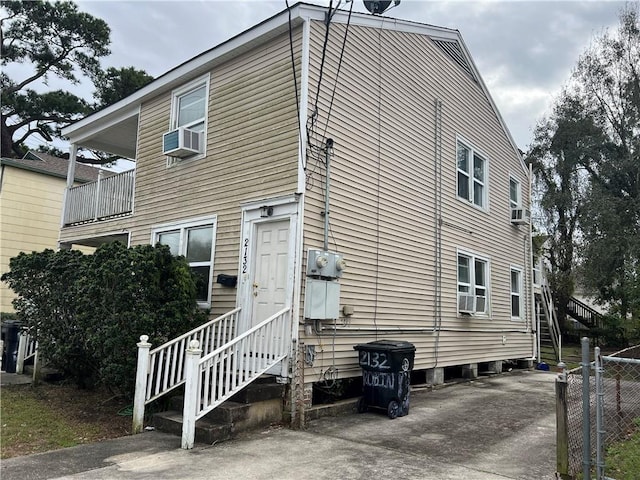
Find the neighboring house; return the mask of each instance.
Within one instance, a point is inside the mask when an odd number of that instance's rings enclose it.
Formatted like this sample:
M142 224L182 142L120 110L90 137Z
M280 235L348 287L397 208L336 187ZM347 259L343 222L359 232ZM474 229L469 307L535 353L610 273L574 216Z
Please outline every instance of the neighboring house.
M67 215L78 207L74 188L70 191L60 241L67 246L123 239L131 244L167 243L176 254L184 254L204 283L198 299L215 317L240 306L238 333L242 333L281 309L291 308L291 329L284 336L289 354L278 374L303 390L308 405L313 383L362 375L354 345L384 338L409 341L417 347L414 371L424 371L423 382L441 383L449 369L474 377L479 369L499 370L504 359L530 359L536 355L533 321L530 227L528 221L530 175L458 31L378 16L337 12L331 19L328 43L324 46L326 8L299 4L271 18L175 68L127 98L64 129L74 156L78 146L100 149L135 160L135 186L124 182L100 193L120 192L102 218ZM121 204L124 193L133 195L133 204ZM341 65L339 61L346 28L347 38ZM330 187L326 188L327 159L330 167ZM329 211L325 215L327 190Z
M39 152L28 152L22 159L0 158L0 275L9 270L9 260L22 252L41 251L48 248L57 249L60 230L60 222L69 161ZM74 184L80 184L97 180L99 173L99 169L88 165L78 164L75 170ZM0 312L13 312L12 300L15 296L11 289L4 282L0 282Z

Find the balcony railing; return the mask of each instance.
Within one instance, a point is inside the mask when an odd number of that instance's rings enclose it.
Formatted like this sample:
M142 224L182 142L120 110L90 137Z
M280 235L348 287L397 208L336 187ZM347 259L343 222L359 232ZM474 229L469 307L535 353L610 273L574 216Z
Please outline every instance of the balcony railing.
M73 187L67 191L64 225L71 225L108 219L132 213L135 170L130 170L107 177L100 175L97 181L88 183Z

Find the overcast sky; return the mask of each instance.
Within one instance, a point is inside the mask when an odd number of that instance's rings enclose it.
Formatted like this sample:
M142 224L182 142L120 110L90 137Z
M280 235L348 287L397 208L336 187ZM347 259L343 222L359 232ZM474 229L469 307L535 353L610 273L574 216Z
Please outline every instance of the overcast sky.
M387 16L457 29L460 31L485 82L518 146L524 151L531 141L533 127L549 109L556 95L567 80L576 61L595 36L601 34L606 28L615 29L623 2L607 1L513 1L402 0L400 5L388 11ZM134 66L156 77L196 55L247 29L284 9L286 1L246 0L157 1L135 0L122 1L108 0L82 0L77 2L81 10L105 20L111 28L111 55L103 60L103 66ZM355 11L365 11L362 0L353 0ZM307 2L328 6L329 0L307 0ZM343 9L350 8L343 0ZM87 96L94 90L89 86Z

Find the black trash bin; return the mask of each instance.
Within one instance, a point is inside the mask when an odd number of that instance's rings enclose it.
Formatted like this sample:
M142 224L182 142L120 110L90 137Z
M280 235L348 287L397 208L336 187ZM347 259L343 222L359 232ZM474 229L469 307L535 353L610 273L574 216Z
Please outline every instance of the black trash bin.
M361 414L371 407L385 410L390 419L409 414L409 397L410 375L414 365L415 345L405 341L379 340L363 344L359 344L353 347L358 351L359 363L362 369L363 385L363 395L358 404L358 410Z
M16 373L16 368L19 340L19 333L22 325L20 321L16 320L3 320L1 327L1 337L3 341L2 364L2 369L8 373Z

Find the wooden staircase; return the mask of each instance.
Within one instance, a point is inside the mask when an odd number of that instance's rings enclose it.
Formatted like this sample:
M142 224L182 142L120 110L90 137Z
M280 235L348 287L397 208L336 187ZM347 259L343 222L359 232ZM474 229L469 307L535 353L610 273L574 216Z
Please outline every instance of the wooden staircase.
M559 357L553 342L549 325L549 320L545 311L546 309L542 307L541 302L543 301L540 295L536 295L536 309L539 313L540 319L540 329L538 333L540 340L540 346L539 361L543 362L551 366L557 365Z
M232 439L240 433L282 422L283 418L283 400L285 392L285 386L274 381L273 377L264 376L254 382L196 422L195 429L195 442L209 445ZM151 423L157 430L182 436L183 424L183 410L184 396L173 396L170 401L170 410L154 414Z
M593 328L602 329L604 326L603 316L593 308L577 299L573 297L571 297L567 305L567 314L589 329L595 329Z
M139 433L143 427L145 405L184 385L184 396L181 410L175 410L155 419L156 427L169 430L180 428L182 432L182 447L188 449L193 448L194 440L209 443L232 435L237 425L253 424L252 416L241 413L252 409L236 407L234 403L253 404L249 392L260 392L261 397L267 392L278 392L278 398L266 398L272 403L268 408L256 407L258 422L281 421L283 408L280 388L262 386L260 380L268 374L287 372L287 360L291 345L290 328L291 307L287 306L243 333L238 334L239 307L180 336L152 350L146 335L141 336L138 345L138 361L133 413L132 432Z
M540 291L535 294L536 310L539 321L539 329L540 349L539 360L551 365L557 364L561 359L562 338L557 316L553 301L552 294L548 284L545 282L540 287Z

